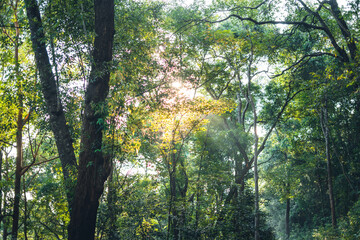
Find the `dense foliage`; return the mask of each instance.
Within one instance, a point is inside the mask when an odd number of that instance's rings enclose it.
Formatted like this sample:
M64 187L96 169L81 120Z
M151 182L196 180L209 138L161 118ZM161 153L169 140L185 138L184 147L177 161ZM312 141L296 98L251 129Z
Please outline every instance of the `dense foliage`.
M358 0L339 1L278 0L223 0L196 2L91 0L2 0L0 7L0 239L170 239L174 240L201 239L360 239L360 77L359 72L360 4Z

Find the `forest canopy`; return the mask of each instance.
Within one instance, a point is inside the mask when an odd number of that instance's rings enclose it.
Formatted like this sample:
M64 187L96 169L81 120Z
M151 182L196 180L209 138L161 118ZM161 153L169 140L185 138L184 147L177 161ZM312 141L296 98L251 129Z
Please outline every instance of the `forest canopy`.
M71 240L116 239L198 240L213 239L297 240L304 239L358 239L360 235L360 77L359 72L360 0L221 0L192 2L136 0L1 0L0 8L0 239L67 239Z

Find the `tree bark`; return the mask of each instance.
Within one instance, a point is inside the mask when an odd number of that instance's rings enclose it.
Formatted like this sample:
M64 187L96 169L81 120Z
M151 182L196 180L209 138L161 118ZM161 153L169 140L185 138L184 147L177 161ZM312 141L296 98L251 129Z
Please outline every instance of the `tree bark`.
M19 217L20 202L21 194L21 174L17 173L18 171L18 167L16 167L15 180L14 198L13 211L12 231L12 240L16 240L17 238L18 233Z
M106 109L105 100L109 90L110 70L110 66L112 58L112 50L114 31L114 0L95 0L94 4L95 12L95 31L96 35L94 43L93 62L90 77L85 96L85 106L81 140L81 149L79 159L79 169L75 195L73 201L71 218L68 230L69 236L69 240L90 240L94 238L97 211L99 204L99 199L103 191L105 182L110 172L111 164L110 158L104 157L102 140L103 132L103 124L107 115L106 111L102 111L98 109Z
M40 77L42 91L46 104L48 113L50 117L50 126L54 134L62 168L66 191L68 204L71 206L73 195L74 183L73 176L76 171L77 165L72 143L73 141L70 134L69 128L66 121L61 100L57 90L57 87L54 74L53 74L48 55L45 42L45 35L43 29L40 13L36 0L25 0L25 6L30 28L32 45L35 55L36 64L38 68Z
M352 36L347 24L339 8L338 4L336 0L330 0L329 3L331 7L331 12L336 21L341 32L345 40L350 53L351 59L352 61L356 61L357 49L357 48L354 37Z
M18 232L19 218L20 199L21 197L21 181L22 171L23 159L22 140L23 126L22 103L19 107L18 111L17 130L16 140L17 144L16 147L17 150L16 163L15 178L14 197L13 211L12 232L12 238L13 240L17 239ZM19 96L20 101L22 102L21 100L21 96Z

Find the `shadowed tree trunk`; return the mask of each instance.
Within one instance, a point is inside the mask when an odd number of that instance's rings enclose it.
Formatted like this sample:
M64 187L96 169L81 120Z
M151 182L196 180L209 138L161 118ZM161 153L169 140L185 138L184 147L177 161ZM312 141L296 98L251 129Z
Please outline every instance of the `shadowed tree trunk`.
M95 31L96 35L94 43L93 60L92 68L85 96L85 106L81 140L81 149L79 159L79 164L78 177L75 194L72 206L72 213L69 228L69 240L81 239L88 240L94 239L95 227L97 211L99 204L99 199L103 191L105 182L110 173L111 167L111 163L110 158L104 157L102 142L103 130L103 124L107 115L106 111L99 111L98 109L106 109L106 104L105 100L109 90L110 71L112 56L112 50L114 31L114 0L95 0Z
M23 159L23 146L22 142L23 132L23 128L27 120L28 119L23 119L23 102L22 81L19 72L20 63L19 60L19 44L20 30L18 21L17 16L17 9L18 3L16 0L14 7L14 24L16 28L16 33L14 41L14 47L15 73L15 77L17 89L18 105L17 127L16 138L16 160L15 181L13 210L12 233L12 239L15 240L17 239L18 232L19 218L19 213L21 194L21 182Z
M45 35L43 29L40 13L36 0L25 0L26 10L30 28L32 45L35 55L36 64L38 68L39 72L42 92L46 103L47 111L50 117L50 125L55 137L57 147L62 168L69 207L71 204L73 193L73 187L72 172L76 170L77 164L72 143L73 141L70 134L69 128L66 122L65 115L63 109L62 102L58 93L55 77L52 71L52 68L50 64L45 42Z
M102 144L103 128L104 121L107 115L106 111L101 111L98 109L106 109L106 105L105 101L109 90L110 68L112 57L112 48L114 32L114 0L94 0L95 20L95 31L96 35L94 43L92 64L90 77L85 95L85 105L84 116L82 125L81 148L79 160L78 174L75 193L72 182L72 172L76 167L76 160L69 130L66 121L61 100L58 94L57 87L54 74L53 74L45 44L45 36L42 25L39 9L36 0L26 0L25 4L31 32L31 37L37 65L39 69L42 90L50 117L50 125L54 133L59 155L62 165L68 201L70 207L70 223L68 229L69 240L79 240L77 239L89 240L94 239L96 216L100 197L103 192L105 182L110 172L111 163L109 158L104 157Z

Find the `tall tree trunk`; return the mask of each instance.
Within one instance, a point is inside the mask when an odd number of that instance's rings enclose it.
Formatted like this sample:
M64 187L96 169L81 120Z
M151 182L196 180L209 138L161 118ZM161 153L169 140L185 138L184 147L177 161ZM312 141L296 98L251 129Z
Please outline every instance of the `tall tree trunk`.
M17 149L16 164L15 177L14 198L13 211L12 232L12 238L13 240L17 239L18 232L19 218L20 201L21 197L21 183L22 167L23 161L22 140L23 123L22 116L22 108L21 105L18 111L17 131L16 140L17 144L16 149Z
M46 47L46 40L42 24L39 8L36 0L25 0L25 6L30 28L32 45L35 55L36 64L38 68L39 72L42 91L50 118L50 125L55 137L57 147L62 168L68 203L70 207L73 198L74 184L73 176L76 171L77 165L72 143L73 141L70 134L69 128L66 121L61 100L58 92L54 74L53 73Z
M248 80L247 91L247 96L246 94L247 101L251 106L253 112L254 146L254 154L253 158L254 166L254 171L255 193L255 213L254 224L255 232L254 236L255 240L259 240L260 239L259 228L260 217L259 212L259 189L258 181L259 177L258 176L258 157L260 152L258 148L258 139L259 141L257 130L257 111L256 107L251 91L251 82L253 78L251 71L253 60L254 55L253 50L253 46L251 38L250 37L251 49L251 55L249 60L249 64L247 68L247 76Z
M254 172L255 190L255 221L254 219L255 226L255 240L259 240L260 239L259 228L260 215L259 214L259 190L258 179L259 181L258 172L258 160L257 151L254 152ZM257 150L257 141L255 145L256 146L255 149ZM257 135L256 138L257 140Z
M96 35L94 43L93 62L90 77L85 96L85 106L81 140L81 149L79 159L79 166L77 183L72 208L72 212L68 230L69 236L69 240L90 240L94 238L97 211L99 204L99 199L103 191L105 181L110 173L111 165L110 158L104 157L102 140L103 132L103 124L107 115L106 111L100 111L97 109L106 109L106 99L109 89L110 72L112 56L112 50L114 31L114 0L94 0L95 16L95 31Z
M16 160L15 180L14 197L13 213L12 232L12 239L15 240L17 239L18 232L19 218L19 213L21 194L21 176L23 161L23 148L22 144L23 128L24 123L23 118L23 103L22 82L20 78L19 71L19 40L20 32L19 25L17 19L17 1L14 8L15 14L15 19L14 24L16 28L16 34L14 42L15 52L14 57L15 55L15 76L17 88L18 106L17 126L16 139L16 153L17 151Z
M327 97L325 97L325 105L321 110L321 116L320 114L321 120L321 124L323 132L325 144L326 151L327 167L328 188L330 205L332 223L332 227L336 229L337 222L335 208L335 203L333 191L332 177L332 168L330 152L329 134L328 119L328 112Z
M12 240L17 240L19 221L19 211L20 207L21 189L21 173L18 173L18 167L17 167L15 175L15 182L14 197L13 212L12 231Z

